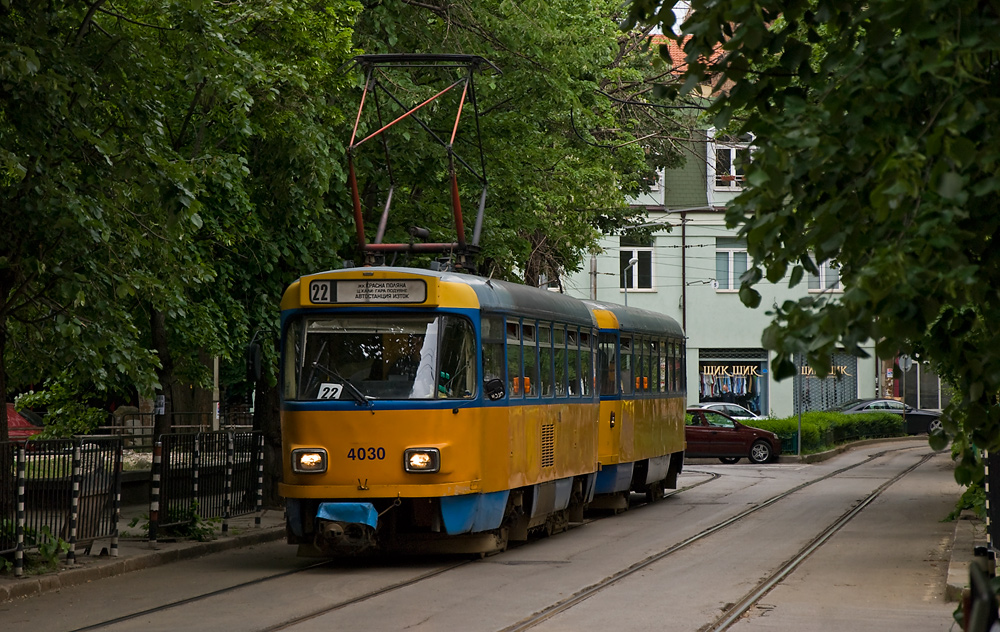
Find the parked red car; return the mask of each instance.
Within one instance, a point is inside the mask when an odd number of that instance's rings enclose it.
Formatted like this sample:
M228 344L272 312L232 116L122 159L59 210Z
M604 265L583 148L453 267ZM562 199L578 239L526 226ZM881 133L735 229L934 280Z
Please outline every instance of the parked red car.
M744 457L757 464L776 460L781 451L781 441L776 433L744 425L721 412L702 408L687 409L685 433L687 446L684 454L688 457L701 457L718 458L725 464L735 463Z
M13 403L7 403L7 423L10 440L15 441L22 441L41 432L43 427L39 424L34 423L28 418L35 416L30 414L22 414L16 410Z

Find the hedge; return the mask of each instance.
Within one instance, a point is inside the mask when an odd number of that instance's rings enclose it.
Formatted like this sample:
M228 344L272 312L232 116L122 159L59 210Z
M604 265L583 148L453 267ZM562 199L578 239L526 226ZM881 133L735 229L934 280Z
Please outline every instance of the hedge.
M880 412L849 414L834 412L807 412L802 415L802 454L822 452L844 443L865 439L905 436L902 416L894 413ZM784 418L766 418L744 421L747 425L774 432L782 439L782 453L797 453L796 444L799 420L798 415Z

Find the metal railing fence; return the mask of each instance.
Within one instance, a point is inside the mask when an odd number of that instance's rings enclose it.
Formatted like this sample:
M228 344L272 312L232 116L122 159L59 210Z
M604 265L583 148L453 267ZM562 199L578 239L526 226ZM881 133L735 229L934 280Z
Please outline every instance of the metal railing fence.
M263 435L259 432L224 431L161 435L154 449L149 529L150 541L156 541L159 528L181 525L199 520L222 519L222 535L228 534L228 521L230 517L257 512L255 523L259 527L263 497Z
M102 538L111 537L111 555L117 556L122 458L122 440L116 437L79 436L72 439L0 443L0 553L15 553L14 574L19 577L23 572L24 552L56 540L62 540L70 544L65 559L70 566L76 562L76 545Z
M101 426L97 429L98 433L122 437L127 448L152 449L155 442L155 413L130 412L118 415L114 414L110 415L107 424ZM216 422L212 413L192 412L171 412L166 415L169 419L171 433L211 432ZM218 428L226 430L251 430L253 423L253 414L245 410L222 412L218 418Z

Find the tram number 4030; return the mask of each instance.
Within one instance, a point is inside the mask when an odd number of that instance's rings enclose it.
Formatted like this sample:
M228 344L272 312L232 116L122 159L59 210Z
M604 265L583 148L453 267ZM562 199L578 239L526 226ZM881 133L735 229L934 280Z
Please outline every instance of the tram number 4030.
M366 460L384 460L385 456L385 449L382 447L361 447L357 448L351 448L348 453L347 458L351 460L357 460L361 461Z

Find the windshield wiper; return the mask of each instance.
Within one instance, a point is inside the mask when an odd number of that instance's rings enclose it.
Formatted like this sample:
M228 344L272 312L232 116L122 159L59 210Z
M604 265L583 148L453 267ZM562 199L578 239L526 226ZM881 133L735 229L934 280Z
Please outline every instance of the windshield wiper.
M373 405L370 399L366 396L354 385L346 378L341 375L337 372L317 362L313 362L312 367L325 373L329 376L342 382L344 387L355 401L360 405L365 405L372 407Z

